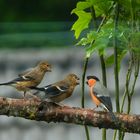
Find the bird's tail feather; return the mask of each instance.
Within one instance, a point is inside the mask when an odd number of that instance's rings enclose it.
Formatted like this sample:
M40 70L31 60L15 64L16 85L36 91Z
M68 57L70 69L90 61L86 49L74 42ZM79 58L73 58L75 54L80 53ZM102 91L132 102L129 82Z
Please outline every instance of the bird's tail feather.
M8 82L6 83L0 83L0 86L6 85L10 85L14 83L12 82Z
M112 108L111 110L108 106L107 108L103 103L102 106L100 107L102 107L107 111L108 111L110 116L113 121L117 121L117 119L113 112L112 113Z
M30 89L41 91L44 91L44 88L34 87L30 87Z
M109 114L110 116L113 121L117 121L117 119L113 112L111 111L109 111Z

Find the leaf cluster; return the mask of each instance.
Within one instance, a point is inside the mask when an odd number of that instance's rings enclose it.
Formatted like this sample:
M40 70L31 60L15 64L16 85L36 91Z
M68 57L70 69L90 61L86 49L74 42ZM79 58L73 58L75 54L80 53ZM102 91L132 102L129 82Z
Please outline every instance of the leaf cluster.
M77 21L73 24L72 28L75 32L75 38L79 40L77 44L77 45L81 46L85 46L84 47L86 51L86 57L90 57L95 51L99 51L101 53L99 54L105 53L108 48L112 48L113 46L114 40L115 35L117 40L118 46L118 59L120 63L122 59L128 51L133 51L138 53L139 55L140 51L140 45L139 47L140 41L139 43L140 33L139 34L140 26L139 27L140 20L140 16L138 16L140 13L140 4L139 0L134 0L136 1L130 0L117 1L113 0L84 0L86 1L82 1L78 2L76 8L72 10L72 14L76 14L78 17ZM119 14L118 29L114 31L114 19L116 2L118 2L119 6ZM109 66L113 64L114 62L113 54L109 55L111 56L106 56L106 64ZM100 31L98 33L96 26L99 27L101 23L103 18L106 18L106 20L102 26ZM95 13L94 13L92 9L94 9ZM131 29L134 28L134 30Z

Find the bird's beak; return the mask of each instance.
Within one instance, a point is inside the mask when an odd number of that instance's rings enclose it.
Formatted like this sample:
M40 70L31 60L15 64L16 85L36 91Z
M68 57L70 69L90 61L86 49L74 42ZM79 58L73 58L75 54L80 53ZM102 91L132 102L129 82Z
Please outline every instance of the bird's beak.
M86 81L87 86L88 85L88 81Z
M79 85L81 83L77 82L76 85Z
M52 71L52 67L50 65L47 70L49 72L51 72Z
M77 78L77 83L75 84L79 85L80 83L79 82L80 78L78 76Z

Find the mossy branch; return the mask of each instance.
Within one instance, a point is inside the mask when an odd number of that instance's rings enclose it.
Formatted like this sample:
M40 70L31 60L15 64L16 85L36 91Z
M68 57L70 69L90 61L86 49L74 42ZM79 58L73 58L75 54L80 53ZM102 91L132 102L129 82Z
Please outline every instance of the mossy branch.
M63 107L53 103L43 102L42 103L38 101L32 100L17 99L5 98L0 97L0 115L5 115L10 116L21 117L27 119L39 121L52 122L61 122L77 124L82 125L86 125L101 128L113 129L117 129L126 132L135 133L139 133L140 135L140 115L131 115L115 113L115 115L118 121L116 122L112 121L109 114L107 112L95 111L94 111L90 109L86 109L75 107L63 106Z

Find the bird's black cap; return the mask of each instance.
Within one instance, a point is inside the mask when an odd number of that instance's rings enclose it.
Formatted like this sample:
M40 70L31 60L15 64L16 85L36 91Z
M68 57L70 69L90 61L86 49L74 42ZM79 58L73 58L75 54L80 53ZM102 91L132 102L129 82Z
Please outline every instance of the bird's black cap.
M100 81L98 77L94 76L87 76L87 80L91 79L95 79L96 81Z

